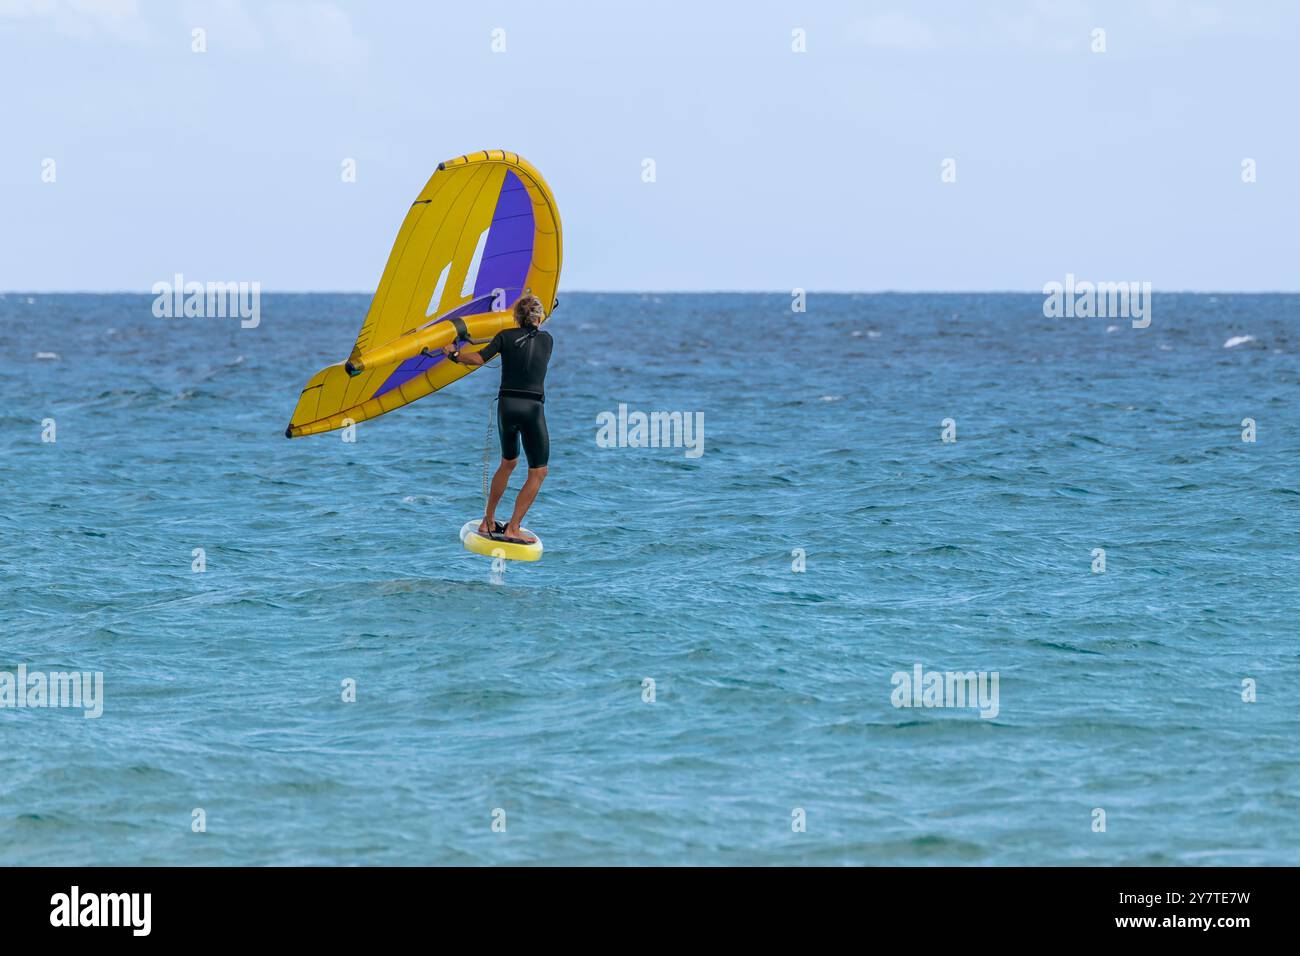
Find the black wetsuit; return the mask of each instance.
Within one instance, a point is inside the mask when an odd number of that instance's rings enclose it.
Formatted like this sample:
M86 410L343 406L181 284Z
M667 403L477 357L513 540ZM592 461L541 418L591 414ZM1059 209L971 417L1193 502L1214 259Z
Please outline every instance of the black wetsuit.
M502 360L501 386L498 395L498 423L503 459L513 460L518 458L520 437L530 469L547 466L549 458L549 437L544 414L544 381L554 342L548 331L530 331L521 328L500 331L480 353L485 363L500 354Z

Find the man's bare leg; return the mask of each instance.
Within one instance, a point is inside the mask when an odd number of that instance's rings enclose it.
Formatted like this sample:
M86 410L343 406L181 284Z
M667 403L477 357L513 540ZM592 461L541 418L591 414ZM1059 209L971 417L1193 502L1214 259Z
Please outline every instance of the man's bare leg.
M492 479L484 518L479 527L479 534L486 536L493 531L495 524L495 510L506 490L510 476L516 466L518 459L507 459L503 458Z
M529 543L536 541L535 537L522 533L520 527L522 520L533 503L542 484L548 472L548 466L543 466L538 468L529 468L527 478L517 497L513 514L506 528L506 535L513 538L518 538Z

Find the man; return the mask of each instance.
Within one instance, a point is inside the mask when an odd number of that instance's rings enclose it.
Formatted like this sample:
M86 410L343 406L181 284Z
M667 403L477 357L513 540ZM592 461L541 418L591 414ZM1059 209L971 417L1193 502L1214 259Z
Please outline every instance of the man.
M502 451L502 460L492 479L485 514L477 532L482 536L517 544L533 544L537 539L521 530L521 522L532 504L548 472L549 438L544 412L544 380L553 348L553 338L539 327L545 316L540 299L526 294L516 302L513 316L519 328L502 330L478 353L460 351L456 346L445 346L443 351L451 361L468 366L481 366L500 354L502 361L497 417ZM528 464L528 476L518 496L509 522L503 526L495 521L494 514L517 462L521 437Z

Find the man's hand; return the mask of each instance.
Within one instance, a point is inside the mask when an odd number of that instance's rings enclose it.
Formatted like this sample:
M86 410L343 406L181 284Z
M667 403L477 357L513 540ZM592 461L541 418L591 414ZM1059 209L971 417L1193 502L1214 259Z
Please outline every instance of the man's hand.
M451 361L457 364L471 368L478 367L485 364L484 360L477 352L461 350L454 345L449 345L441 348L441 352Z

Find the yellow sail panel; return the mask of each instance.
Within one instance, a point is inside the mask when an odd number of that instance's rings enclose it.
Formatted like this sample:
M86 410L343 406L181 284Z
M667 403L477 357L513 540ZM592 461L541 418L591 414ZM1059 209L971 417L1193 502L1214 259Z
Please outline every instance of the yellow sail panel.
M412 206L395 243L378 290L353 350L357 356L408 333L425 324L432 293L444 269L450 267L443 294L433 314L437 316L469 300L460 294L478 239L489 230L506 172L504 167L479 166L457 169L441 183L437 172Z
M526 281L526 288L540 299L548 317L556 302L561 261L561 235L559 218L554 202L544 184L539 183L525 184L533 205L533 213L537 240L534 245L532 258Z
M419 358L423 366L419 374L402 378L392 388L375 387L395 380L404 362L391 363L367 370L357 375L350 375L342 364L329 366L316 374L303 390L286 432L286 437L298 437L332 430L375 417L432 393L472 372L474 368L450 362L435 354ZM462 351L478 352L484 344L463 346ZM506 318L493 318L495 325L506 327Z
M438 350L445 344L468 339L484 340L513 323L509 311L526 290L541 298L548 315L555 302L562 258L562 230L553 194L536 169L516 154L495 150L470 154L442 163L425 186L403 222L347 366L330 366L315 375L302 393L285 434L290 437L326 431L382 414L440 389L470 371L447 361Z
M453 324L446 323L433 330L436 335L426 354L369 368L356 375L349 374L343 364L329 366L316 374L303 390L285 433L289 438L329 431L382 414L421 398L472 372L475 368L447 361L439 350L454 341L457 333ZM476 343L462 346L462 352L479 352L497 332L515 325L510 312L465 317L465 326Z
M342 364L330 366L317 373L304 390L286 433L287 437L297 437L329 431L372 418L422 397L469 373L472 369L443 362L433 375L427 375L376 397L354 403L345 397L354 378L348 375ZM392 371L396 366L386 366L363 375L383 375Z

